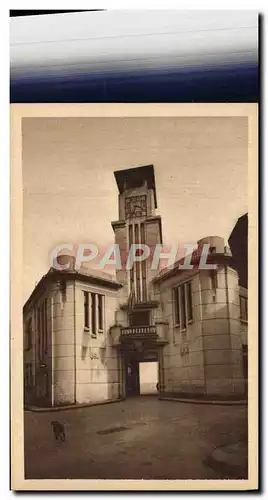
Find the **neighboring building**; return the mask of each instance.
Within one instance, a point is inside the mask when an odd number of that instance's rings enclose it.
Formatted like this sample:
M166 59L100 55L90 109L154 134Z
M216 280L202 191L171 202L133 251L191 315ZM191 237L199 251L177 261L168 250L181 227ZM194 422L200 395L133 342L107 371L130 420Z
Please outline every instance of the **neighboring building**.
M60 272L52 269L43 277L34 290L24 307L24 346L25 402L52 406L58 404L84 402L93 400L112 399L118 397L118 387L119 383L118 364L115 351L111 346L110 338L107 333L109 326L113 323L117 300L117 293L121 286L114 279L95 275L90 275L87 270L74 271L73 263L70 259L70 269Z
M232 231L228 241L232 254L232 266L237 270L239 279L240 291L240 309L241 331L243 358L243 368L245 380L247 381L248 355L247 327L248 315L248 308L247 304L248 300L248 246L248 214L246 213L238 219L236 225Z
M116 270L116 280L106 274L82 269L75 271L73 257L60 257L61 263L65 260L71 264L68 270L58 271L52 268L41 280L24 306L24 347L25 399L26 404L54 405L83 403L123 397L136 394L156 392L156 384L161 394L222 398L242 397L247 389L247 372L245 362L245 347L247 343L247 295L245 289L239 287L237 271L233 267L231 254L220 237L208 237L198 241L199 249L204 244L210 244L210 261L218 265L216 271L198 269L199 255L198 251L192 258L193 270L179 269L180 260L172 269L168 268L160 272L151 269L150 260L135 263L132 270L120 269ZM153 165L114 172L119 192L119 207L118 220L111 223L115 234L115 242L119 245L122 255L127 255L132 243L146 244L152 249L158 244L162 244L162 232L161 217L155 214L157 203Z
M233 267L237 270L239 278L239 284L244 288L248 289L248 214L245 214L239 218L233 230L232 231L228 241L232 254L232 263Z

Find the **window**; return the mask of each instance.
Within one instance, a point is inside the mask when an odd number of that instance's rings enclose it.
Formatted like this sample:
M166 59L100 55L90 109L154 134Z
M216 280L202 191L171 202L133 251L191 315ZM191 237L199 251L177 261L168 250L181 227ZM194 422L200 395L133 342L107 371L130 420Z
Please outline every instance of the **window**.
M44 348L46 354L48 351L48 312L47 299L45 299L44 308L44 329L45 335Z
M192 321L193 319L193 314L192 299L192 295L191 284L190 282L186 284L187 296L187 315L188 321Z
M42 339L41 346L42 344L41 350L42 348L42 355L45 351L45 305L43 301L41 308L41 325Z
M211 269L210 274L211 287L214 292L216 292L216 290L218 287L218 279L216 270L212 270Z
M145 301L147 300L147 291L146 272L146 262L144 259L141 263L142 269L142 291L143 295L142 300ZM143 222L140 226L141 234L141 243L144 244L145 244L146 239L145 238L145 227Z
M84 292L84 328L89 328L89 292Z
M244 321L248 321L248 301L247 297L240 296L240 319Z
M244 379L248 380L248 346L244 344L242 346L242 355L243 371Z
M98 294L98 329L99 331L103 331L103 302L104 298L103 295Z
M180 324L180 314L179 297L179 287L178 287L173 290L174 297L175 313L175 325L179 326Z
M96 336L97 332L103 332L104 326L104 295L84 291L84 328L91 331L92 336ZM90 309L90 314L88 313Z
M43 358L42 357L42 350L41 338L42 334L41 329L41 311L40 307L38 307L37 312L37 324L38 342L38 347L39 359Z
M41 305L37 308L36 313L37 336L38 342L38 346L39 360L43 360L45 355L48 351L48 310L47 299L45 299Z
M25 350L30 350L32 347L32 318L31 318L27 321L26 328L26 333L25 346Z
M95 293L91 293L91 332L95 337L96 333L96 295Z
M187 282L173 289L174 311L175 326L180 328L180 330L185 330L188 324L193 321L193 312L192 295L191 282Z
M181 309L181 328L183 331L186 327L187 322L186 315L186 302L185 291L185 287L184 285L180 287L180 299L181 305L180 303Z

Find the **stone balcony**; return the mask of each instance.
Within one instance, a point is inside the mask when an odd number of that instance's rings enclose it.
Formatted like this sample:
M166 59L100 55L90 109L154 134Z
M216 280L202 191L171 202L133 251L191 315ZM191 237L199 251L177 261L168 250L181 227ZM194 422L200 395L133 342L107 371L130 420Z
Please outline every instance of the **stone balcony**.
M111 339L111 343L113 346L117 346L121 344L125 341L138 339L151 340L159 343L160 341L167 343L168 339L167 337L168 327L168 323L162 321L158 321L153 325L135 326L131 326L123 327L120 325L115 325L110 329Z
M121 337L126 338L126 337L131 338L135 338L140 337L144 338L145 337L152 336L157 337L157 330L155 325L151 325L153 326L133 326L121 328Z

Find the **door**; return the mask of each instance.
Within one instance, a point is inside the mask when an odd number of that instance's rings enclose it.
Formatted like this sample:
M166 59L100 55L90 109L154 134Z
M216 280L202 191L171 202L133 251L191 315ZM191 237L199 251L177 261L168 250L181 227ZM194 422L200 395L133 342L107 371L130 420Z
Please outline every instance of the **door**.
M126 395L129 396L134 396L139 394L140 393L139 384L139 365L138 361L132 361L127 361L126 364L125 368L126 378Z

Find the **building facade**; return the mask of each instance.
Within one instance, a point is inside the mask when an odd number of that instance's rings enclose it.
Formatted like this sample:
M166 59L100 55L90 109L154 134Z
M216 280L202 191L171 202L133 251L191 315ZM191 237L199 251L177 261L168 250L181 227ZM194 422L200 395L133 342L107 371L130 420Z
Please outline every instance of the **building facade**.
M116 244L120 250L123 264L116 269L116 278L84 268L76 269L74 257L60 256L57 262L67 263L68 269L59 271L53 266L37 285L24 307L24 370L25 404L55 406L63 404L80 404L121 398L144 393L154 393L209 398L245 398L247 384L247 289L239 285L238 275L233 265L230 252L221 237L206 237L198 242L198 249L208 244L210 262L216 264L216 270L199 268L200 254L198 250L192 257L190 269L185 269L181 260L170 267L160 271L151 265L156 245L162 245L162 228L161 217L156 214L157 204L154 169L152 165L114 172L118 188L118 219L112 222ZM126 265L131 255L130 250L139 251L146 244L150 250L148 258L140 261L134 258L132 267Z

